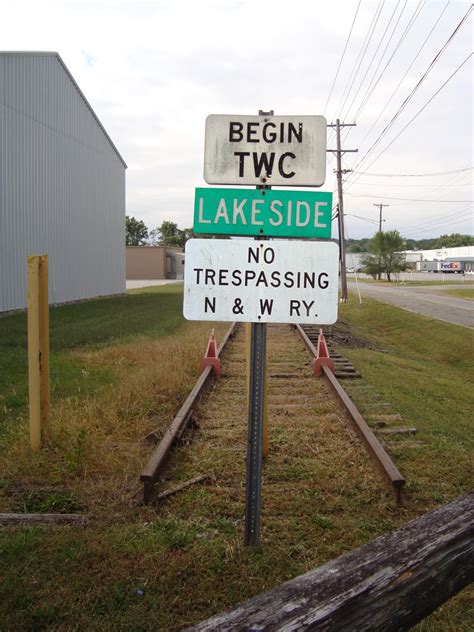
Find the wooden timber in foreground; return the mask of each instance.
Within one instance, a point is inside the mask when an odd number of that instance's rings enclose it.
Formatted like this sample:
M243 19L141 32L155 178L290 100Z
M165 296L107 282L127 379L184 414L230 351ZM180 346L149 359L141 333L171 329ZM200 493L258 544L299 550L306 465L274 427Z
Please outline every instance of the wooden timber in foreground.
M89 521L89 516L80 514L40 513L0 513L0 526L20 526L45 525L49 524L62 525L66 524L86 525Z
M177 438L181 436L192 415L192 407L200 396L208 382L213 371L211 366L207 366L202 372L191 392L176 415L161 441L152 455L147 465L140 475L140 479L143 484L143 500L146 504L150 500L154 484L170 450ZM234 333L236 324L235 321L227 331L217 351L217 357L219 357L228 341Z
M359 436L362 440L369 454L377 467L391 487L395 495L397 503L401 502L401 495L402 489L405 484L405 479L398 470L389 456L352 401L330 368L326 366L321 366L322 374L328 383L337 398L343 406L347 416ZM314 357L317 357L317 350L310 340L300 325L296 325L296 329L301 336L307 348Z
M312 630L331 632L375 631L392 632L409 629L474 580L474 492L452 502L324 565L249 600L235 609L216 616L189 629L198 632L219 630L226 631Z

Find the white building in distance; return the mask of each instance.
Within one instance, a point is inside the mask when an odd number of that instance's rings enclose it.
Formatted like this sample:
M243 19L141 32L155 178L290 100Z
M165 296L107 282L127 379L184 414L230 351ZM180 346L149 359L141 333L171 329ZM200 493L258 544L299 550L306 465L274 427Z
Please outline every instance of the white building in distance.
M47 254L49 258L49 303L59 303L125 292L125 176L126 164L58 53L0 52L0 312L26 307L27 277L27 256L35 254Z
M449 247L437 249L410 251L406 251L407 261L439 261L470 257L474 257L474 246L461 246L457 247Z

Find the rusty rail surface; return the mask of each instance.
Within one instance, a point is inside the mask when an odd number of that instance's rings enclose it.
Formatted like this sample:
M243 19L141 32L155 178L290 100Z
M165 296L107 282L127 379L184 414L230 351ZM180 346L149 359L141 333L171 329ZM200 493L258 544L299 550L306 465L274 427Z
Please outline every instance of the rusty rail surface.
M322 373L337 398L344 408L347 416L359 436L362 440L369 454L377 467L389 484L396 497L397 503L401 502L401 493L402 489L405 484L405 479L398 470L391 459L366 422L330 368L326 366L322 366ZM301 336L308 350L315 356L317 352L315 347L302 328L298 323L295 328Z
M140 481L144 484L143 493L143 502L148 503L151 496L154 484L169 452L176 439L180 436L191 419L192 413L192 407L202 392L210 377L213 370L211 366L207 366L202 372L195 385L173 420L140 476ZM236 324L234 321L226 333L217 351L217 356L219 357L228 341L234 333ZM149 433L148 438L155 434L155 432Z

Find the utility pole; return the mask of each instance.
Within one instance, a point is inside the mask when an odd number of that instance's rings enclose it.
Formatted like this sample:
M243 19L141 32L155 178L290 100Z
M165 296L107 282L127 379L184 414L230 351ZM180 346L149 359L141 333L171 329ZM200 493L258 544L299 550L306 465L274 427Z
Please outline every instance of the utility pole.
M382 231L382 221L386 221L382 219L382 211L383 207L387 207L390 205L386 204L378 203L380 204L372 204L375 206L379 208L379 233L383 232ZM378 266L379 267L378 274L378 280L381 280L381 256L379 253Z
M374 206L379 207L380 212L379 213L379 232L382 232L382 221L386 221L384 220L382 220L382 209L383 207L387 207L390 205L388 204L384 204L381 203L377 204L373 204Z
M344 218L343 194L342 185L342 175L351 171L350 169L342 169L342 154L349 152L357 152L357 149L345 150L341 149L340 129L344 127L349 127L356 126L356 124L341 124L338 118L335 125L331 123L327 127L336 128L337 149L328 149L327 151L332 153L336 156L337 162L337 168L335 172L337 176L338 188L338 226L340 254L341 276L341 302L347 302L347 288L346 269L345 251Z

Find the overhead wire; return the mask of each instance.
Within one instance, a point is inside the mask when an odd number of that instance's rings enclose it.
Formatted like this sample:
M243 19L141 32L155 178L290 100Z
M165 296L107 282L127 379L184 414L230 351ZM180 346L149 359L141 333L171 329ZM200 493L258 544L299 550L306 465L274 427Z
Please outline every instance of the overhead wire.
M359 60L362 62L368 44L372 36L382 8L386 0L379 0L379 1L371 22L367 31L361 48L359 52L340 100L338 107L335 109L336 115L333 120L339 118L336 113L341 111L341 104L345 96L347 101L347 97L350 92L359 68L360 67ZM332 128L328 139L328 143L331 140L334 133L334 128ZM344 101L343 108L346 101ZM355 71L356 75L354 76Z
M326 102L323 112L323 117L326 110L333 92L334 87L337 80L342 63L345 55L356 20L362 0L359 0L352 22L351 26L343 51L332 85L328 96Z
M406 4L404 5L390 36L377 66L370 81L357 111L358 115L362 111L375 89L384 73L409 30L420 13L425 3L420 1L411 17L405 30L394 49L390 58L374 84L373 81L393 37ZM350 83L344 92L343 96L345 105L351 93L353 85L358 75L369 45L372 39L384 5L379 2L377 9L357 60L350 77ZM375 160L370 163L369 167L374 163L417 117L437 95L468 60L470 55L454 72L447 80L424 105L400 132L378 155ZM409 96L407 103L424 80L438 59L469 15L471 7L444 46L431 63L424 75L415 87L412 95ZM326 110L333 92L334 87L342 65L342 61L344 58L360 6L361 1L359 1L348 38L347 38L343 53L325 106ZM398 174L399 177L423 177L447 175L454 173L463 173L472 169L472 166L463 169L440 172L421 174ZM415 58L410 65L400 83L400 85L419 54L435 29L451 0L448 0L418 52ZM376 55L385 37L382 37L370 62L367 68L358 90L346 112L349 113L352 106L356 99L361 86L367 75L374 61ZM359 171L355 170L354 175L380 176L397 177L397 174L372 174L366 170ZM422 199L403 198L386 198L407 201L418 201L423 202L426 201ZM368 153L367 151L363 158L356 163L359 167L367 157ZM392 119L392 125L403 110L399 110ZM393 12L386 28L387 29L392 22L396 11ZM461 200L451 201L439 200L442 203L464 202ZM376 220L371 220L358 216L354 216L356 217L377 224ZM434 220L432 224L439 225L439 220ZM452 215L454 217L459 214L462 210ZM437 200L425 200L429 202L439 201ZM377 197L375 196L358 196L361 197ZM335 212L333 219L338 215ZM348 183L353 185L356 181ZM336 181L333 189L333 191L336 187ZM373 151L374 147L368 149ZM349 128L349 133L352 128ZM423 228L419 230L422 232Z
M429 186L440 187L462 187L471 186L472 188L472 183L466 182L468 183L450 184L445 183L435 184L417 184L419 183L412 184L390 183L386 183L376 184L372 182L368 182L354 181L353 185L359 185L377 187L423 187L425 188ZM342 181L346 183L346 180Z
M369 183L365 183L365 186L369 186L378 188L390 186L403 187L422 187L426 190L422 194L423 198L430 198L430 200L437 201L441 190L451 186L454 187L462 187L469 186L472 188L472 183L462 183L461 180L465 178L467 174L465 173L451 175L448 180L438 184L431 183L423 184L401 184L383 183L379 184ZM407 201L403 201L395 205L398 206L408 204ZM356 185L364 184L357 180L352 183ZM409 201L414 201L411 197ZM355 194L348 193L348 195L353 195ZM385 196L385 192L381 195ZM380 192L376 195L379 196Z
M405 2L394 29L385 49L382 55L372 78L358 108L353 118L357 120L367 104L381 79L398 51L401 45L410 31L423 8L425 4L424 0L420 0L408 22L406 27L394 48L387 62L374 83L374 79L397 28L408 2Z
M474 53L470 53L441 86L432 96L408 122L400 131L369 164L368 167L372 166L399 137L424 110L450 81L468 61ZM350 185L355 183L355 181L351 181ZM359 165L362 163L358 163Z
M439 223L449 219L455 218L460 215L464 213L468 209L472 207L472 204L464 207L463 208L453 212L454 213L449 213L442 218L438 218L430 220L427 218L425 218L425 221L415 224L410 225L407 227L415 229L419 228L423 228L430 225Z
M423 49L442 17L451 1L448 0L433 26L409 65L403 76L385 104L383 108L379 113L376 119L363 138L360 144L363 144L365 140L370 134L392 100L397 91ZM377 80L363 107L365 106L369 99L392 60L406 36L411 29L415 21L419 15L424 4L420 7L421 1L416 8L406 28L387 63ZM355 114L356 119L360 114L362 110Z
M342 120L347 120L350 111L354 103L357 98L367 76L377 56L377 54L388 32L389 27L392 22L396 12L400 3L400 0L397 0L395 7L390 16L388 22L385 27L382 28L382 35L377 46L365 71L365 73L361 80L357 83L359 83L357 90L352 98L352 100L346 111L342 116ZM393 30L389 40L390 42L394 32ZM383 59L386 49L380 58ZM395 29L398 24L398 22L396 22ZM406 7L406 0L405 5ZM379 63L380 66L380 60Z
M472 4L468 10L442 47L435 56L423 74L414 87L402 103L392 118L378 137L361 158L355 163L354 168L356 169L367 160L368 156L373 152L382 139L388 132L425 80L447 48L468 18L472 10ZM409 123L410 124L426 106L438 93L445 85L446 85L446 81L430 100L417 114ZM466 59L447 80L449 81L464 64L469 59L470 55ZM386 147L387 149L400 134ZM383 152L381 152L377 158L378 159Z
M427 0L419 0L403 32L394 48L391 55L372 88L370 87L373 80L373 77L356 113L353 116L354 120L357 120L367 104L381 79L393 59L410 31L425 5ZM352 128L349 128L345 135L343 140L346 140L349 135L352 131ZM397 27L405 8L405 4L395 26ZM377 70L386 52L385 50L380 60L376 70ZM389 41L390 42L396 29L395 28ZM364 139L367 137L367 134Z
M415 230L404 230L403 233L409 235L424 233L427 231L431 231L449 227L455 225L465 222L472 218L472 214L468 214L467 216L462 218L455 221L450 221L442 223L436 225L426 226L422 228Z
M441 200L437 199L405 198L383 196L384 199L391 200L397 200L417 202L421 202L425 203L425 202L448 203L456 203L458 202L463 203L472 202L472 200ZM351 197L368 198L380 198L380 195L374 196L376 195L366 195L350 193L345 193Z
M336 111L338 112L342 111L346 103L366 54L367 50L376 28L379 19L385 3L385 0L379 0L375 13L358 57L354 65L353 70L349 78L347 86L342 96Z
M467 167L457 170L438 172L415 174L396 174L374 173L370 173L366 171L357 171L355 170L351 173L357 174L378 177L423 177L436 176L449 175L469 171L473 169L474 167L472 164L471 166Z
M472 212L465 213L469 209L473 207L472 203L460 209L447 215L443 218L438 218L437 220L433 220L408 226L404 231L408 233L413 232L422 232L426 230L431 230L441 226L453 224L459 222L465 221L472 218Z
M346 213L343 215L353 217L378 225L379 223L377 220L373 219L367 218L350 213Z

